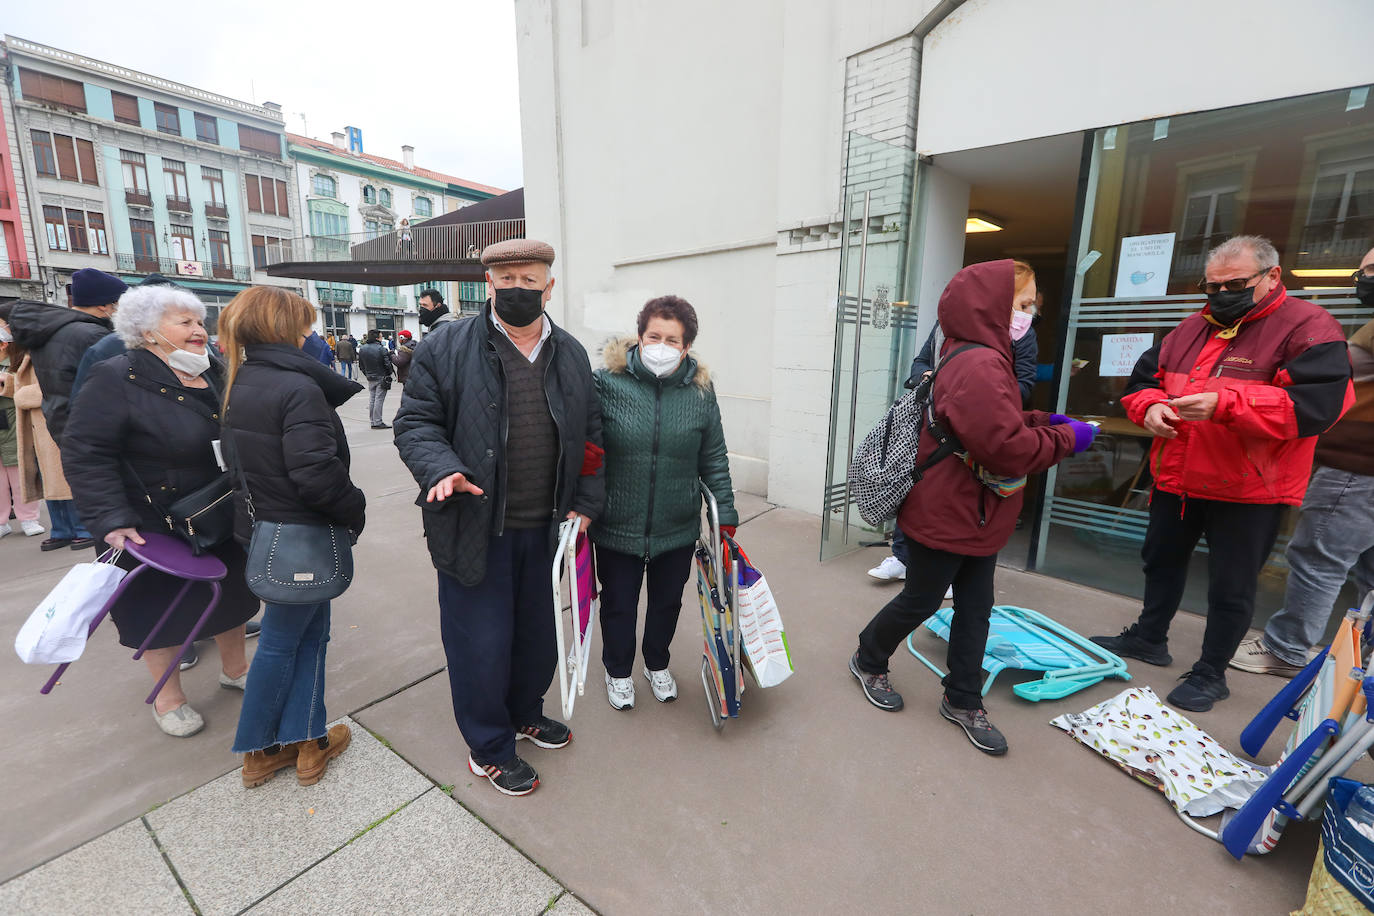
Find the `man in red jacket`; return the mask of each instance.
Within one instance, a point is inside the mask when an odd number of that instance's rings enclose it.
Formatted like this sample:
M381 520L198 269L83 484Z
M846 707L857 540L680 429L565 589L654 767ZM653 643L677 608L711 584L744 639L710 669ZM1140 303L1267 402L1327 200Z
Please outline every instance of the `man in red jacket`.
M1209 299L1205 309L1189 317L1137 361L1122 401L1130 419L1155 435L1149 462L1154 479L1149 522L1142 550L1146 582L1142 611L1137 622L1115 637L1093 637L1093 641L1119 655L1158 665L1170 665L1167 632L1183 595L1190 559L1200 536L1207 535L1209 583L1207 623L1200 658L1166 699L1184 710L1205 711L1229 695L1223 672L1251 625L1258 576L1275 541L1285 506L1301 504L1309 477L1317 435L1333 425L1353 401L1350 364L1340 324L1321 307L1287 296L1273 244L1258 236L1236 236L1209 252L1202 289Z

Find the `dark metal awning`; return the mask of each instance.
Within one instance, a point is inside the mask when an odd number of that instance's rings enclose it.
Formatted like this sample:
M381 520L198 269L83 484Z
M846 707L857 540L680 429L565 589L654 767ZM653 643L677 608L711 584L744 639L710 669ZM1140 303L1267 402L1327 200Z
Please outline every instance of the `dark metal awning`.
M265 271L271 276L331 283L348 283L392 287L422 284L431 281L459 281L478 282L484 280L484 268L478 259L465 259L454 261L428 261L398 259L360 262L352 261L299 261L270 264Z

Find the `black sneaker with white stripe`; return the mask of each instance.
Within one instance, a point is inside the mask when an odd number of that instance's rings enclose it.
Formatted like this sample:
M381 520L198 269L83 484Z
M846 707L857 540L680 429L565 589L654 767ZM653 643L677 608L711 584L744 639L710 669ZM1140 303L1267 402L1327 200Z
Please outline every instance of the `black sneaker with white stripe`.
M479 765L469 754L469 768L474 775L487 778L498 791L510 796L523 796L531 793L540 785L536 771L526 762L518 756L513 756L510 760L498 765Z
M572 734L567 725L542 715L540 718L529 724L516 729L516 740L524 739L532 741L538 747L549 749L555 749L565 747L572 739Z
M980 750L992 756L999 756L1007 753L1008 745L1006 739L998 729L989 722L985 709L963 709L950 706L947 696L942 698L940 709L941 716L961 727L972 744Z

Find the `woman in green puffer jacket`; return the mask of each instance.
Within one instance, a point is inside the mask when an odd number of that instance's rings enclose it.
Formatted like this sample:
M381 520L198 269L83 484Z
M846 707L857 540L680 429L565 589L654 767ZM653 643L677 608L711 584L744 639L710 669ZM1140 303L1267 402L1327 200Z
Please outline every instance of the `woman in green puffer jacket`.
M605 452L606 505L590 529L600 583L600 616L608 698L616 710L634 707L633 667L639 593L647 572L647 606L642 647L644 672L656 699L663 703L677 698L677 687L668 669L669 647L676 628L684 588L691 569L702 503L698 481L706 483L717 500L722 528L731 535L738 523L719 408L708 371L688 352L699 331L696 314L690 303L673 295L650 300L638 314L638 337L613 340L603 350L604 367L594 373L601 406Z

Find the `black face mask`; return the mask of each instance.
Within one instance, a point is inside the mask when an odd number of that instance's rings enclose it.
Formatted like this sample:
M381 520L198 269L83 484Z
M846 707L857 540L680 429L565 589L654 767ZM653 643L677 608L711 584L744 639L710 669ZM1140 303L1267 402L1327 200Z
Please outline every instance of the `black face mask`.
M494 308L501 320L512 327L523 328L535 322L542 314L544 289L513 288L495 289Z
M427 329L437 320L449 311L446 305L441 303L433 308L428 310L421 307L418 319L419 323Z
M1211 315L1221 324L1228 327L1240 320L1256 303L1254 297L1255 287L1249 287L1236 291L1222 290L1207 294Z
M1374 278L1366 277L1360 277L1355 284L1356 296L1362 304L1367 307L1374 307Z

